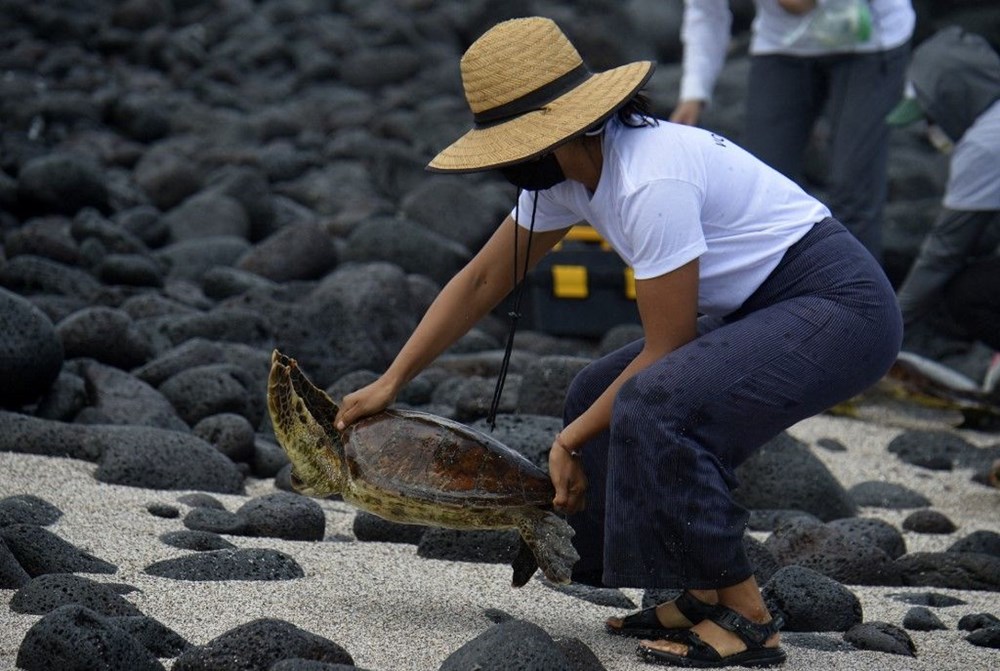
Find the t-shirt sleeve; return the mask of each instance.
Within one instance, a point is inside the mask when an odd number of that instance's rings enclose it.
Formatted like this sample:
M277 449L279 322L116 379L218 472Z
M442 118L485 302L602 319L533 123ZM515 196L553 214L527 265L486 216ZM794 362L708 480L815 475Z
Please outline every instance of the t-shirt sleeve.
M1000 209L1000 149L977 142L960 142L956 147L951 163L949 179L943 203L948 209L979 211Z
M517 207L510 212L510 216L523 228L530 230L532 226L532 216L534 208L534 221L533 230L538 231L551 231L568 227L581 222L581 217L558 200L558 191L569 185L562 183L550 189L536 192L532 191L521 191ZM537 208L534 202L537 192Z
M640 187L626 199L623 216L631 246L630 261L636 279L649 279L674 270L700 256L708 249L701 223L702 194L698 188L689 182L672 179L663 179L650 182Z

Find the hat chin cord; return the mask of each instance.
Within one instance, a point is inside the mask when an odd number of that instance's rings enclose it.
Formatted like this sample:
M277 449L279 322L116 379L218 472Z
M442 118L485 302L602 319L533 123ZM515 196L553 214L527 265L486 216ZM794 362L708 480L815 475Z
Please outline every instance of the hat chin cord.
M496 422L496 416L499 406L512 352L514 340L518 322L521 316L520 309L522 300L527 283L527 275L531 249L531 242L537 209L538 191L533 191L533 202L524 265L519 278L517 253L518 245L519 214L518 210L521 192L520 186L517 190L515 206L514 245L514 261L513 266L514 278L514 293L513 308L507 315L511 318L505 350L487 419L487 423L491 431L495 430Z

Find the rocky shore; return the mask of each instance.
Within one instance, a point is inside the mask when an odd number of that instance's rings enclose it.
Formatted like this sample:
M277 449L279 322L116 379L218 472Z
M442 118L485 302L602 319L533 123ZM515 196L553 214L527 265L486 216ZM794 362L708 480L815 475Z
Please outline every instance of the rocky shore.
M557 19L595 70L646 57L660 62L649 91L659 112L667 114L678 91L680 3L380 0L58 0L40 3L0 2L0 669L366 669L370 671L498 669L645 669L630 642L604 634L602 620L666 596L654 591L556 587L537 577L519 591L509 587L513 542L506 533L465 533L388 524L335 500L310 500L290 492L287 460L274 439L265 408L265 381L272 348L289 353L334 399L374 378L388 364L443 283L478 249L513 202L511 187L492 174L444 177L424 172L426 161L468 126L457 60L474 37L500 19L539 13ZM961 428L937 415L874 413L861 420L823 415L796 425L741 468L739 498L753 512L746 540L772 610L785 615L790 669L966 669L992 666L1000 640L996 592L1000 590L1000 492L985 481L1000 448L996 433ZM574 374L592 358L636 336L625 324L597 339L565 338L525 329L516 338L495 435L544 467L550 437L560 425L562 394ZM401 393L399 402L483 428L503 356L506 322L501 313L488 318ZM914 128L894 134L887 222L887 271L898 280L936 211L947 164ZM734 2L738 15L732 53L705 124L738 140L751 2ZM972 1L918 4L921 35L949 21L997 31L997 10ZM809 187L822 196L823 155L816 149ZM980 372L981 352L957 354L971 377Z

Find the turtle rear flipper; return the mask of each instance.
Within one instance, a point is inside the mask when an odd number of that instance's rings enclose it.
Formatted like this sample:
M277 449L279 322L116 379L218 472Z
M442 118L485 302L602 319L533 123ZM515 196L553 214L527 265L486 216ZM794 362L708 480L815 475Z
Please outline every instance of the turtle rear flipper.
M564 519L551 512L546 512L542 515L526 521L518 527L525 545L529 547L536 563L548 580L558 584L567 584L571 582L572 567L580 557L571 542L574 531ZM525 575L530 563L521 558L524 553L523 548L514 562L514 586L522 586L534 572L534 568ZM519 585L518 580L523 578Z

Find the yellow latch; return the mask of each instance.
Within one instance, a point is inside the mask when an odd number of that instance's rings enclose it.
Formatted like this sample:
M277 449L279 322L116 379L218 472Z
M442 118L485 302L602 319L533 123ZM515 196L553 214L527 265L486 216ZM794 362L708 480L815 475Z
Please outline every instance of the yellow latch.
M605 251L611 250L611 246L603 238L598 231L588 224L579 224L571 227L563 239L553 248L557 250L561 249L564 242L568 241L590 243L598 243L600 248Z
M580 265L553 265L551 269L553 282L553 295L557 298L574 298L579 299L588 297L588 275L586 266Z

